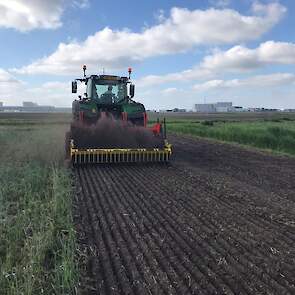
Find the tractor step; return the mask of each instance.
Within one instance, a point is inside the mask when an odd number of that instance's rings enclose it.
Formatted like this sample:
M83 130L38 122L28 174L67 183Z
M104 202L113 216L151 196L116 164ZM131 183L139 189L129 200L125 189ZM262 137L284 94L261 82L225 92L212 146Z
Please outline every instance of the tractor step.
M144 162L148 163L155 162L168 162L172 153L171 145L166 141L163 149L156 148L152 149L79 149L75 148L72 139L70 150L70 156L73 164L86 164L91 163L95 164L116 163L140 163Z

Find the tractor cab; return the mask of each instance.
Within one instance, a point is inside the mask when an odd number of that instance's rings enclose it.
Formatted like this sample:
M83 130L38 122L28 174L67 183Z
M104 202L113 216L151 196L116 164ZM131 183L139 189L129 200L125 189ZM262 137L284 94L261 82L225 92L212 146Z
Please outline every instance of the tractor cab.
M130 99L134 96L134 86L129 82L127 77L123 77L106 75L102 75L98 76L94 75L89 77L86 83L87 84L85 97L88 99L94 100L97 104L101 105L112 104L124 103Z
M135 88L134 84L131 83L130 78L131 72L131 68L128 69L129 77L123 77L111 75L92 75L87 78L85 73L86 67L84 64L83 68L84 74L84 78L76 80L72 82L72 93L77 93L77 81L84 82L86 86L86 93L84 93L84 98L80 97L81 100L90 100L94 101L99 104L114 104L126 102L130 101L134 96Z

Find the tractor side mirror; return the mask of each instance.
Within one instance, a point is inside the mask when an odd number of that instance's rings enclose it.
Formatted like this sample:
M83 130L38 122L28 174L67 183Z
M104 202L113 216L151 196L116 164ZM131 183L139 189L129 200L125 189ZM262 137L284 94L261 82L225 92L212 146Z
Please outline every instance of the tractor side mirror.
M129 90L130 94L129 92L131 98L133 98L135 93L135 85L134 84L130 84L130 89Z
M77 81L72 81L72 93L77 93Z

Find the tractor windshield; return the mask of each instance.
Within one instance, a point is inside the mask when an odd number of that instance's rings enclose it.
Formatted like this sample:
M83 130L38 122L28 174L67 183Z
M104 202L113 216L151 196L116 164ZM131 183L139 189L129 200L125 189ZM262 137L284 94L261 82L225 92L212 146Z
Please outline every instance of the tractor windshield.
M95 100L102 104L111 104L116 103L126 98L127 94L127 91L126 84L118 81L110 81L94 80L93 83L93 95Z

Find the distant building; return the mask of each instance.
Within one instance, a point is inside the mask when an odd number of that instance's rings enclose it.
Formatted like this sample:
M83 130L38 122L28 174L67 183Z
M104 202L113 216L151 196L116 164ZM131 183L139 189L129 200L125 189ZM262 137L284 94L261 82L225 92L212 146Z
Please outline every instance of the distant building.
M159 109L159 113L175 112L180 112L182 113L188 111L185 109L176 108L172 109ZM149 110L149 112L158 112L155 110Z
M186 112L186 109L183 109L175 108L174 107L173 112Z
M37 103L29 101L24 101L22 105L23 105L21 111L28 112L45 112L45 113L49 112L53 112L55 111L55 107L54 106L38 105Z
M278 112L281 110L277 109L271 109L265 108L261 107L263 108L249 108L248 110L251 112Z
M195 104L195 110L196 112L207 113L223 112L227 112L234 111L232 104L232 102L218 102L216 103L199 104Z
M244 108L241 106L233 106L232 108L234 112L248 112L249 110L245 108Z
M216 110L214 106L214 104L195 104L195 110L196 112L207 113L211 113L216 112Z
M216 112L228 112L233 111L232 104L232 102L218 102L214 104L214 105Z
M34 107L38 107L38 104L30 101L24 101L22 104L22 105L24 108L29 107L29 108Z
M58 112L72 111L71 110L71 108L56 108L53 106L38 105L37 103L32 102L28 101L24 101L22 105L23 106L4 106L3 102L0 102L0 111L5 112L25 112L29 113L34 112L39 113Z

